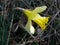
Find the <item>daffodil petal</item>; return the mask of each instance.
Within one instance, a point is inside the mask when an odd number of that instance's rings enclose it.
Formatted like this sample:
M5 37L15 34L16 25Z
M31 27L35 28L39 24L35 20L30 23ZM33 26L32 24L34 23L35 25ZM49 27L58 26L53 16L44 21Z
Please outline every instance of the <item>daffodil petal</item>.
M40 7L36 7L33 11L33 12L38 13L40 13L44 11L44 9L45 11L47 7L46 6L42 6Z
M35 32L35 30L33 26L32 25L31 19L30 21L29 19L25 27L25 28L27 31L28 32L32 34L36 33Z
M31 24L30 29L30 33L33 34L35 33L35 29Z

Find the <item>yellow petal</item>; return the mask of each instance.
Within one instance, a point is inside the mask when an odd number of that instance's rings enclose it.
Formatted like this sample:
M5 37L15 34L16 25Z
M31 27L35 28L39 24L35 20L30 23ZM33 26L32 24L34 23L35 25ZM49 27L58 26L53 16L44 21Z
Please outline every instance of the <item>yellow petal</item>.
M38 13L40 13L44 11L44 9L45 11L47 7L46 6L42 6L40 7L36 7L33 11L33 12Z
M36 33L35 32L35 30L33 26L32 27L32 23L30 19L28 19L28 21L25 27L26 31L32 34Z
M30 29L30 33L33 34L35 33L35 29L32 25L31 23Z

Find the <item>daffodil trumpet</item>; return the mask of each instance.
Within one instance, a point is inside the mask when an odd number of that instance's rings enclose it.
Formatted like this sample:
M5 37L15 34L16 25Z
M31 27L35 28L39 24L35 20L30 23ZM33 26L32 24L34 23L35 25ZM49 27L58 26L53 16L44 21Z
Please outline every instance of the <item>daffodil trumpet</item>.
M49 17L44 17L46 16L42 17L42 16L37 13L39 13L44 12L42 11L46 10L47 7L45 6L40 6L42 7L37 7L33 10L25 9L17 7L16 9L22 10L24 12L28 19L27 23L25 27L27 31L28 31L32 34L34 34L35 30L33 26L32 25L32 21L33 21L41 27L41 30L45 30L46 26L47 22L48 24Z

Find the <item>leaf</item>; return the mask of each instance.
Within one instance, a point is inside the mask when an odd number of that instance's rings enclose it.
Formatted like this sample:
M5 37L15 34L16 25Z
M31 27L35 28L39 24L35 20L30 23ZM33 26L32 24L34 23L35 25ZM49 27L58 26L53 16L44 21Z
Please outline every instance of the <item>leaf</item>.
M33 12L38 13L40 13L44 11L44 9L45 11L47 7L46 6L42 6L40 7L36 7L33 11Z

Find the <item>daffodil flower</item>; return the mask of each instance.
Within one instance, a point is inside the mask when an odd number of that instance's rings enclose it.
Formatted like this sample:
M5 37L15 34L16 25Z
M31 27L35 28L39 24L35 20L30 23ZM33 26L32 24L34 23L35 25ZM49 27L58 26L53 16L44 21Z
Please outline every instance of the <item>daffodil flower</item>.
M25 25L26 30L32 34L34 34L35 30L33 26L32 25L32 21L33 21L41 27L41 30L44 30L46 27L47 22L48 24L49 17L42 17L42 16L37 13L39 13L44 12L42 11L46 10L47 7L45 6L40 6L42 7L37 7L33 10L26 9L18 8L19 9L23 11L27 17L28 19L26 26Z

